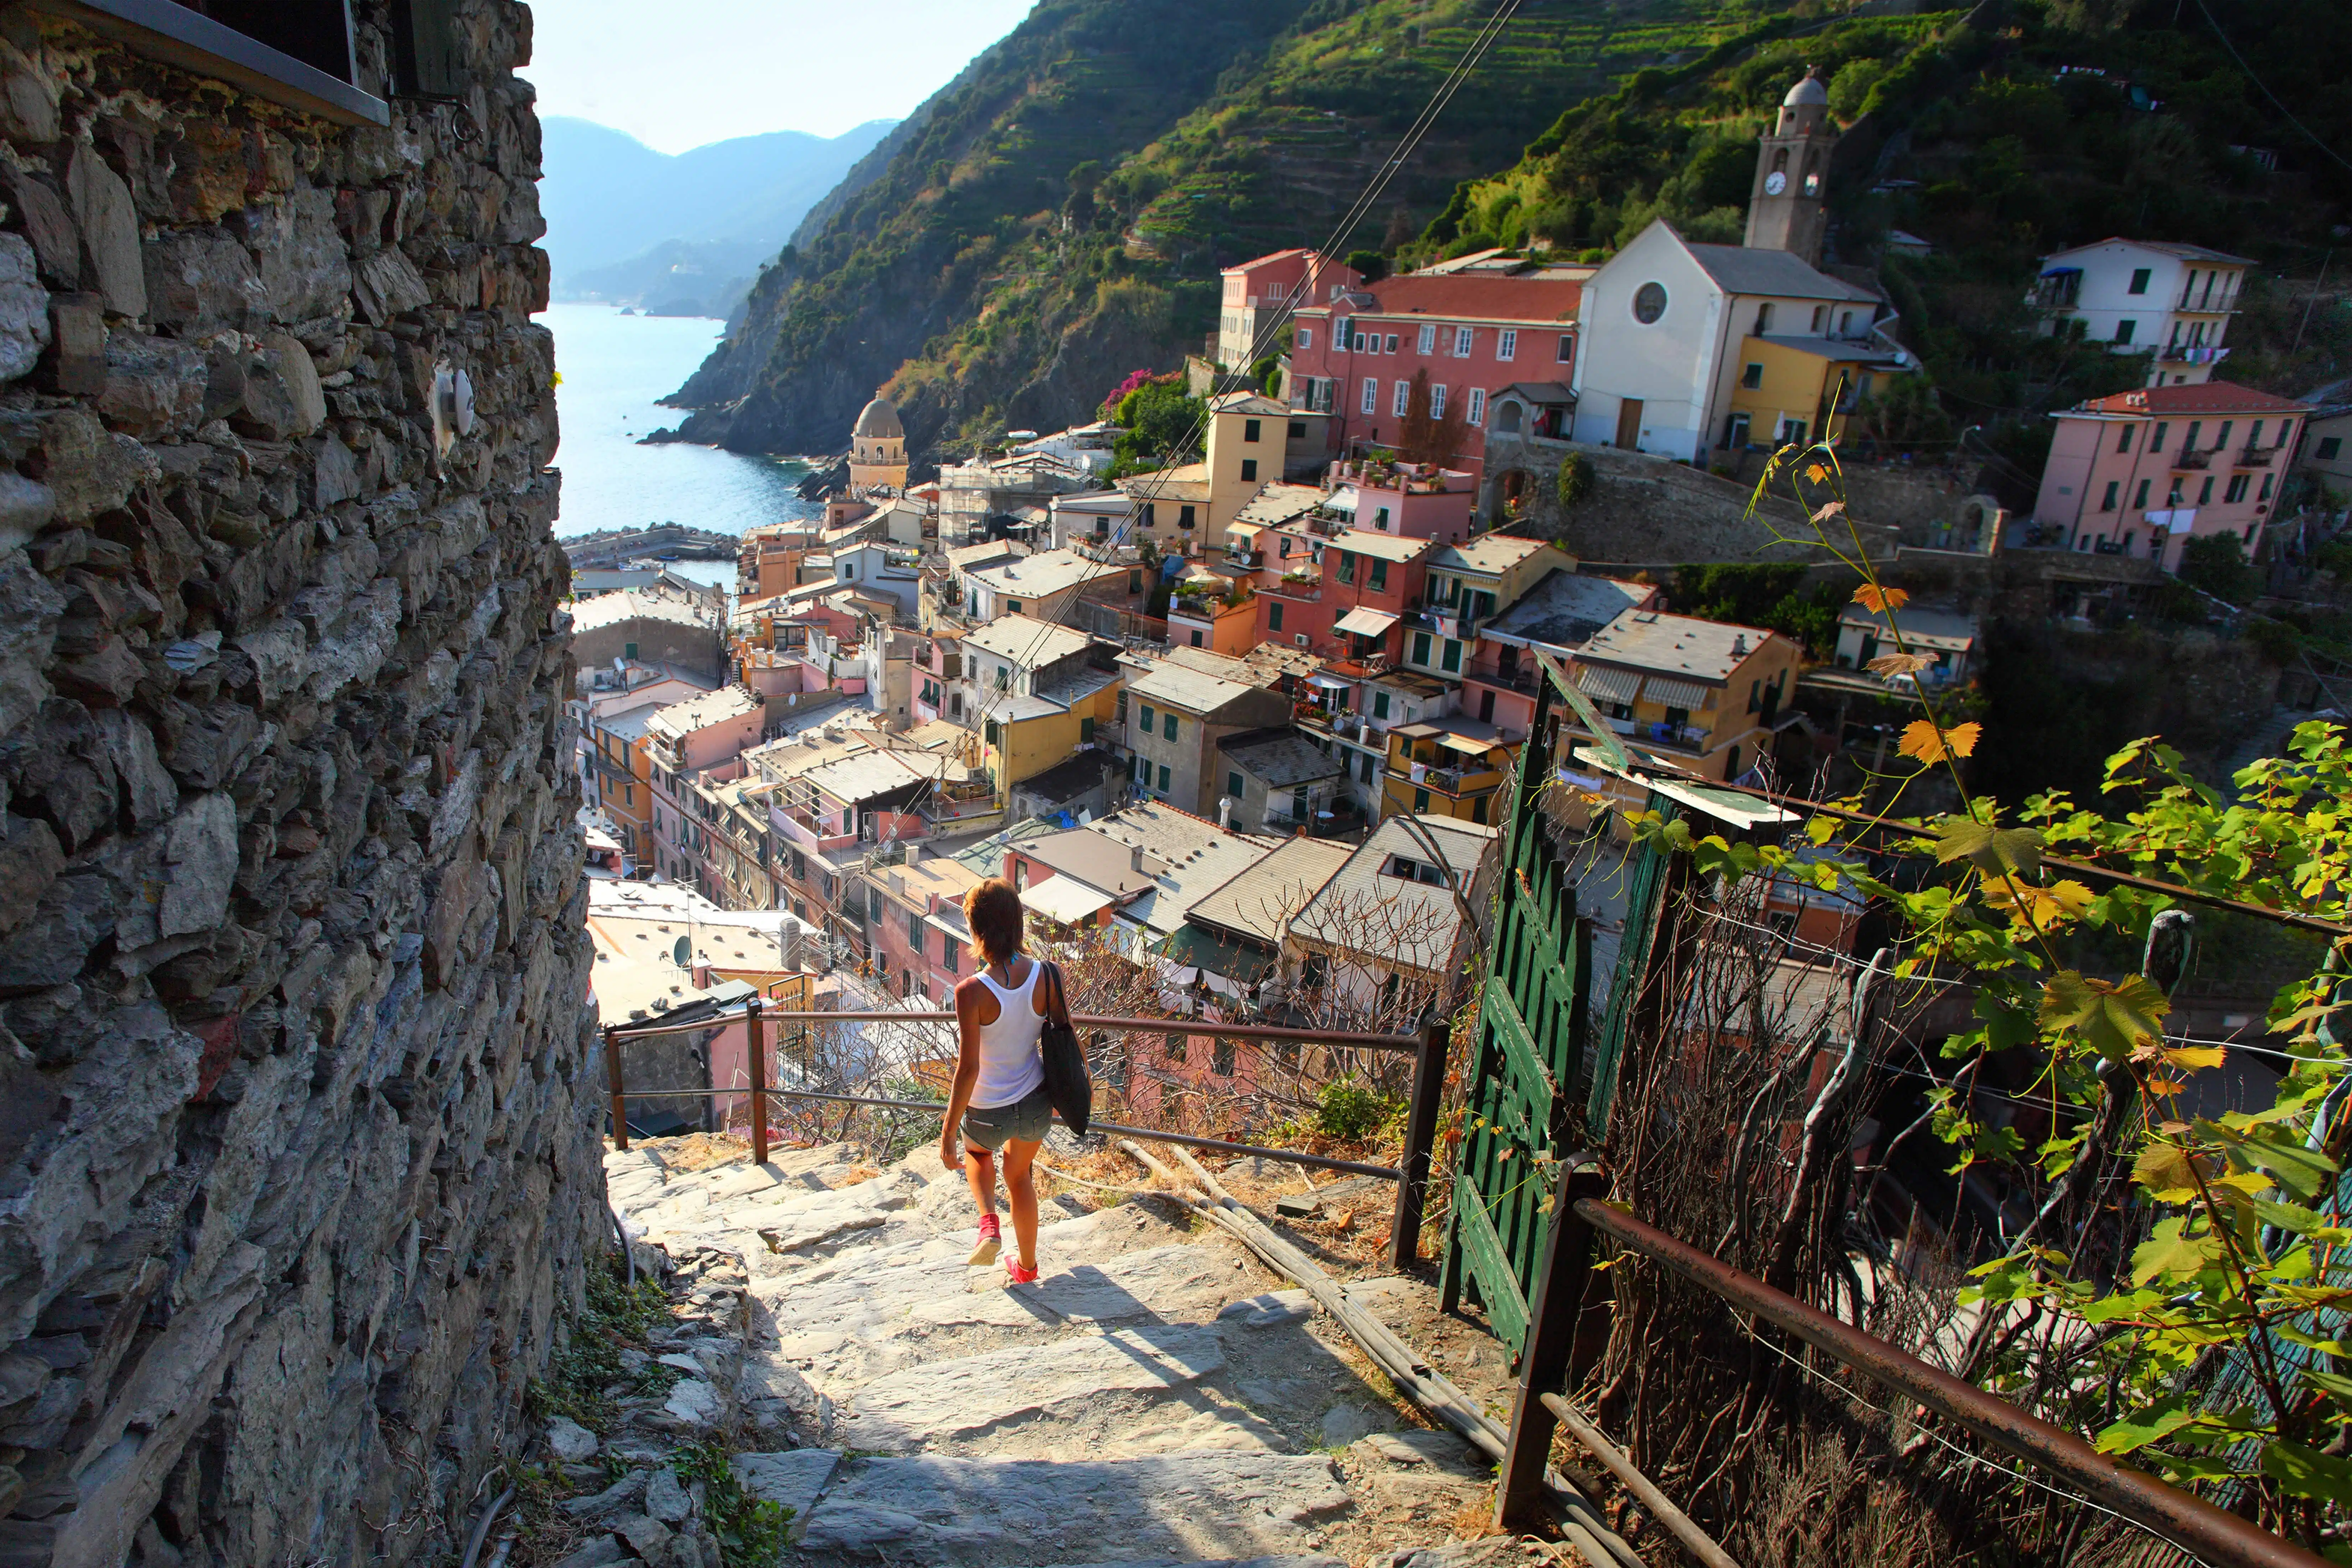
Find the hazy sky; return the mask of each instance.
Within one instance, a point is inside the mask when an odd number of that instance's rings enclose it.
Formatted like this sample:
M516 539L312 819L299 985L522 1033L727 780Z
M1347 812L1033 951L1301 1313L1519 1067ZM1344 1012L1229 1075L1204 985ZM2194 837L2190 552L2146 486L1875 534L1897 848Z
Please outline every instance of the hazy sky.
M713 142L771 131L797 130L831 137L869 120L902 118L1026 15L1032 0L667 0L650 7L639 0L531 0L535 26L533 61L522 73L536 85L541 113L577 116L622 130L659 151L675 153Z

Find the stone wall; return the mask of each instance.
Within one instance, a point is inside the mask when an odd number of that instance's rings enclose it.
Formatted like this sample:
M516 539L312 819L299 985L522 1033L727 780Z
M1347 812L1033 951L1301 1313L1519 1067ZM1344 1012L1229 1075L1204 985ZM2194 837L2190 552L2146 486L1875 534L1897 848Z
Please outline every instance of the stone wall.
M589 963L562 699L570 677L558 593L551 342L528 317L545 299L532 93L511 72L529 54L530 15L511 0L459 0L460 100L394 102L389 129L336 126L160 64L27 5L0 5L0 1564L279 1564L452 1557L604 1220L583 999ZM364 89L385 93L386 0L355 0ZM474 416L428 402L443 371L470 379Z

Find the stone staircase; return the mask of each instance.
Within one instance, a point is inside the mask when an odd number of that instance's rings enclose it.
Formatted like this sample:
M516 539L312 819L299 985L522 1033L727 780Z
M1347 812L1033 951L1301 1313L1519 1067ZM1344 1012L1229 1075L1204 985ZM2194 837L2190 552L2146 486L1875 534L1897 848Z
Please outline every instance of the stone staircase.
M786 1563L817 1565L887 1563L1007 1568L1205 1563L1265 1568L1449 1568L1573 1561L1538 1542L1485 1534L1492 1471L1480 1455L1399 1405L1345 1334L1224 1235L1163 1197L1097 1194L1047 1199L1041 1218L1039 1283L1010 1287L1001 1267L966 1268L976 1235L967 1187L928 1149L878 1172L848 1144L781 1152L761 1168L740 1157L704 1170L672 1169L657 1142L605 1157L610 1194L643 1268L668 1264L684 1313L660 1359L687 1374L631 1428L730 1438L743 1487L793 1509ZM561 1505L593 1533L565 1565L698 1568L692 1519L652 1441L613 1436L601 1462L624 1479ZM1369 1279L1349 1289L1370 1306L1425 1286Z

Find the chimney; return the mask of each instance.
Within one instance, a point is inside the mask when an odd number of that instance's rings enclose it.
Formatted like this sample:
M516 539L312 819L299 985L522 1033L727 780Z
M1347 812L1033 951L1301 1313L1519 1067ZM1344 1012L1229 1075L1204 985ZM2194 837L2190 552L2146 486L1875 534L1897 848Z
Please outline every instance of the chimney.
M1233 797L1228 795L1221 798L1219 805L1219 826L1228 832L1232 831L1232 817L1234 802Z
M1736 636L1731 650L1732 655L1736 658L1743 658L1748 654L1748 648L1743 633Z

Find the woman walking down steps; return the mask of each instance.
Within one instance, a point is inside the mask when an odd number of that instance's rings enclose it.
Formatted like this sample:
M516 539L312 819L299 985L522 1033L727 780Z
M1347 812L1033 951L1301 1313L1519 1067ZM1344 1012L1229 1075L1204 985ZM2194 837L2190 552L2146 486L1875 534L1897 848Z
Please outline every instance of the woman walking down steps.
M1018 1255L1006 1262L1007 1276L1014 1284L1036 1281L1038 1208L1032 1164L1047 1133L1053 1115L1045 1087L1041 1039L1051 1009L1066 1010L1056 970L1024 953L1024 911L1014 888L993 878L971 889L963 905L981 972L959 984L954 995L961 1048L939 1151L944 1167L966 1172L980 1215L978 1242L968 1262L982 1268L996 1261L1003 1241L995 1206L995 1173L1001 1155Z

